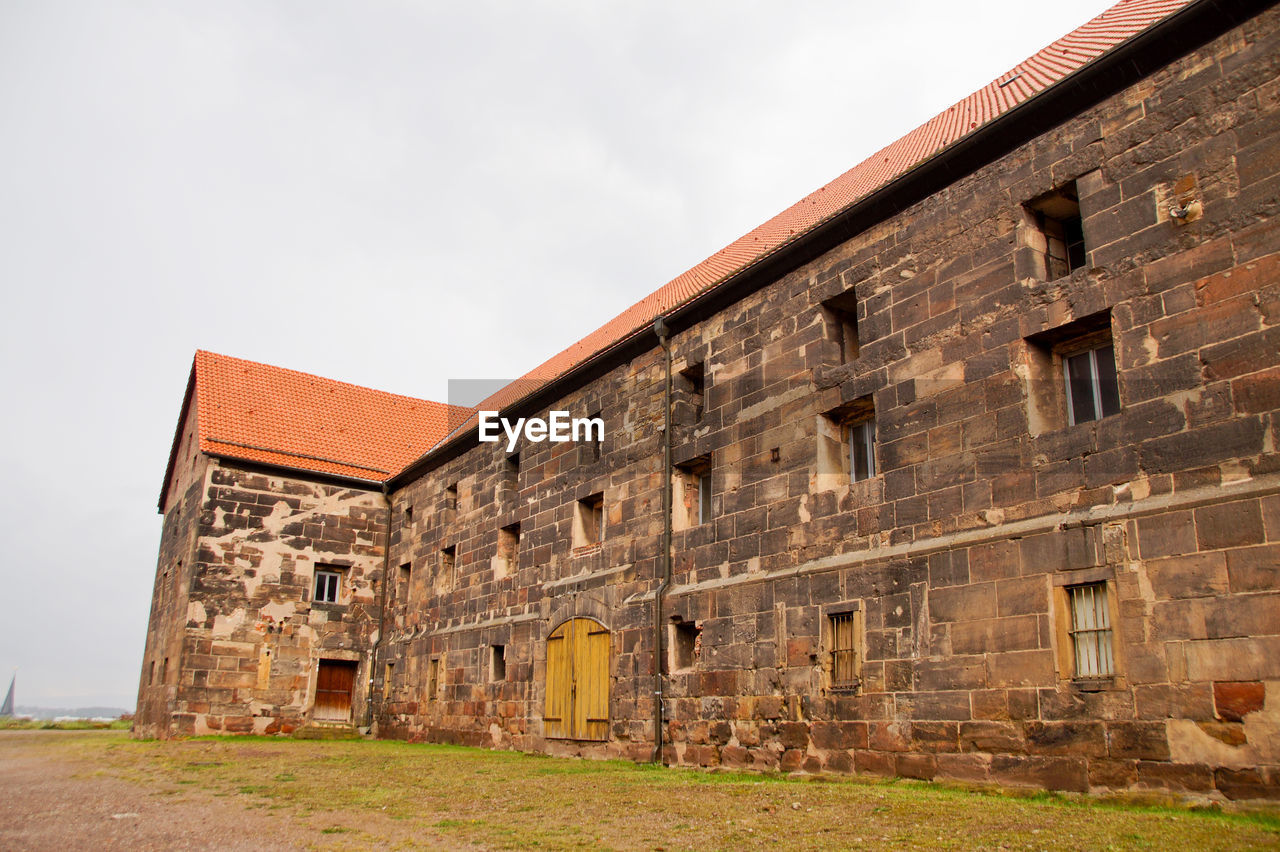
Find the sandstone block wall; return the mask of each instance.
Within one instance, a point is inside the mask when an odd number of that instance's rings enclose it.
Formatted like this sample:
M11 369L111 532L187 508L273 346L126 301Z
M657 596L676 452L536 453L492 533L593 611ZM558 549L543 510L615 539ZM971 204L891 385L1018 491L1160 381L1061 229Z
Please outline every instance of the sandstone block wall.
M367 716L368 652L377 636L380 618L380 587L385 555L387 512L382 494L239 467L234 463L210 460L202 488L194 485L190 497L199 504L198 517L168 515L161 559L186 525L195 532L184 580L182 606L171 635L180 648L164 704L151 708L137 730L159 736L212 733L287 733L311 720L320 659L357 662L351 721L360 725ZM337 603L313 601L315 569L336 570L342 575Z
M905 211L676 337L674 369L706 376L701 401L688 374L677 377L676 464L711 458L713 519L675 533L675 582L664 608L698 635L690 659L666 660L667 758L673 762L977 779L1078 790L1154 786L1229 797L1280 796L1277 543L1280 257L1279 16L1271 11ZM374 672L379 729L384 735L588 754L645 757L652 742L652 611L661 536L662 359L657 348L550 406L606 419L603 447L524 443L516 468L500 449L484 443L397 491L390 548L398 578L394 624ZM609 741L547 740L543 728L548 634L569 616L592 616L611 631ZM1057 348L1072 332L1109 335L1119 373L1121 413L1072 426L1066 421ZM1066 586L1105 583L1115 651L1115 676L1085 683L1073 669ZM1026 204L1074 180L1088 255L1084 268L1047 281L1044 244ZM875 409L877 475L856 483L840 467L840 413ZM860 613L858 683L831 685L829 616L842 610ZM578 502L602 493L606 535L597 546L574 539ZM854 294L859 352L850 360L836 332L848 292ZM494 678L494 645L503 647L505 675ZM519 524L518 558L510 558L510 532Z

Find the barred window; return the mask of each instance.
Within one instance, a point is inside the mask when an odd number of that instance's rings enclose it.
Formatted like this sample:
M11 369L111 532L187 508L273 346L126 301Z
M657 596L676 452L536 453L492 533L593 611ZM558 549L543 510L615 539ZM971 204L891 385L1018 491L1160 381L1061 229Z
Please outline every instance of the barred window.
M856 612L844 612L830 615L831 647L831 683L833 687L853 687L859 683L859 663L857 647Z
M1106 583L1100 582L1067 587L1071 614L1071 627L1070 632L1075 659L1075 675L1082 678L1096 678L1109 677L1114 674L1114 662Z

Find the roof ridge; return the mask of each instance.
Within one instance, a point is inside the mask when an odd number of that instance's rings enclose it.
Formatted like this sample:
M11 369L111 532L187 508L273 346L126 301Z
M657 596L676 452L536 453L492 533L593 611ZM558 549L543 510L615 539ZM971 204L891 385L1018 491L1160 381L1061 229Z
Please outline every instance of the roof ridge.
M278 373L284 373L363 391L413 402L419 402L437 406L467 410L473 410L464 406L396 393L308 372L210 351L197 348L195 355L198 367L200 356L206 356L226 362L234 362L262 368Z

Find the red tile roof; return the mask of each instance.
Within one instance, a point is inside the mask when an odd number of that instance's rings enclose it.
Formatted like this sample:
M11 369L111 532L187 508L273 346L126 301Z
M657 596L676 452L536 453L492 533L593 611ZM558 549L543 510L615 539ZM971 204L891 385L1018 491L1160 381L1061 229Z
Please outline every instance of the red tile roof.
M1057 41L644 298L613 319L484 401L478 408L499 409L508 406L612 346L646 329L658 318L780 250L905 173L1125 41L1193 2L1189 0L1122 0L1118 4ZM382 392L306 374L199 351L193 366L201 450L216 455L375 481L385 481L458 432L472 410Z
M1188 4L1193 0L1124 0L1055 42L795 204L634 304L603 326L556 355L480 404L479 409L500 409L516 401L616 343L648 327L657 318L786 246L817 226L1012 108Z
M470 414L470 409L393 394L286 369L203 351L195 352L193 374L200 450L212 455L374 481L386 480L439 442L453 426Z

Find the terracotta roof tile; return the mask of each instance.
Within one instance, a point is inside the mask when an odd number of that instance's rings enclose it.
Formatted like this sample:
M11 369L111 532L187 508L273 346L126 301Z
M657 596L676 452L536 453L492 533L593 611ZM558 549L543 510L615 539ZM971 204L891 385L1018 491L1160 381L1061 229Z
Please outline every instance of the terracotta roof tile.
M605 324L482 402L478 409L499 409L512 403L620 341L647 328L657 318L790 243L838 213L1099 56L1189 4L1193 0L1124 0L1055 42L795 204L653 292Z
M393 394L286 369L198 350L193 365L200 450L209 454L375 481L384 481L439 442L453 426L470 414L469 409Z

